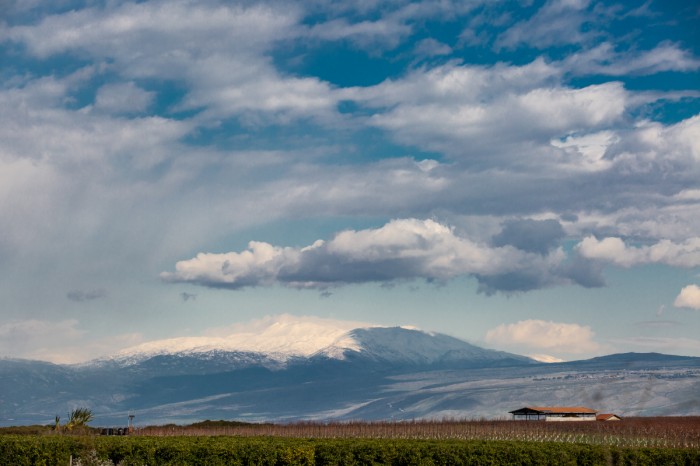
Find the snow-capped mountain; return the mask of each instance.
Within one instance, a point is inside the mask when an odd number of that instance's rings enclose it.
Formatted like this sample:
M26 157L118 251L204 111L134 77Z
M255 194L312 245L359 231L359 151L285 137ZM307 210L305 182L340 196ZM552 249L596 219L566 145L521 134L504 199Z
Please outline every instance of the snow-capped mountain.
M468 361L473 364L483 361L516 361L524 363L533 362L531 359L510 353L484 349L447 335L431 332L425 332L414 328L398 327L375 327L354 329L346 333L337 341L333 344L317 352L315 356L324 356L330 358L341 359L352 358L392 364L426 365L462 361Z
M294 358L305 358L328 349L327 355L332 353L341 358L345 350L359 350L358 342L349 335L350 331L358 327L372 328L370 325L356 322L340 321L307 316L299 317L284 314L279 316L269 316L244 326L237 326L232 333L198 337L184 337L153 341L125 349L108 358L101 359L132 364L157 356L168 355L198 355L230 353L252 353L263 354L272 361L285 362Z
M357 323L312 317L282 316L268 317L224 336L188 337L160 340L144 343L121 351L109 358L102 359L97 362L113 362L123 365L132 365L160 356L226 361L238 368L258 364L271 369L284 367L291 362L298 363L309 358L321 358L344 360L348 358L385 363L418 365L467 360L471 362L510 360L533 362L528 358L508 353L484 349L447 335L422 331L413 327L380 327Z
M458 417L503 417L508 410L527 404L593 405L599 409L622 414L700 415L696 394L700 391L700 358L627 354L570 363L544 364L519 355L481 348L449 336L406 327L378 327L313 318L282 316L235 328L218 335L157 341L130 348L112 357L78 365L59 365L36 361L0 360L0 425L50 423L56 415L77 407L93 408L96 425L120 424L132 412L140 423L191 422L206 419L236 419L252 421L287 421L309 419L401 419Z

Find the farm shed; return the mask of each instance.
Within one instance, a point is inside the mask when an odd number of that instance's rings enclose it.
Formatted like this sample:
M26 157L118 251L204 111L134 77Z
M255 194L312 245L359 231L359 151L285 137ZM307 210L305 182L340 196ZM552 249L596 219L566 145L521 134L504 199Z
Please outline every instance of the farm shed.
M601 421L619 421L623 419L615 414L609 413L605 413L607 414L597 414L596 419L596 420Z
M514 420L532 420L555 421L595 421L597 411L586 407L576 406L577 407L554 406L528 406L509 412L513 417Z

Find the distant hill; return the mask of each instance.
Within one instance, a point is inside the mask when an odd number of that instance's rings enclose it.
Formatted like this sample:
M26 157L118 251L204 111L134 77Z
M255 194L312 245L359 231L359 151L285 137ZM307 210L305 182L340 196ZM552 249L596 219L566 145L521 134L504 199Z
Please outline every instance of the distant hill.
M570 362L569 364L591 366L597 366L595 365L606 366L615 365L619 367L624 367L637 369L646 368L659 368L659 364L666 366L674 367L678 365L683 366L696 364L700 358L695 357L671 355L651 352L652 353L641 353L629 352L596 357L587 360Z
M206 419L223 419L247 422L323 419L390 419L506 417L508 411L527 405L582 405L622 415L700 415L700 358L647 353L617 354L580 361L551 364L539 363L527 357L481 348L446 335L399 327L371 327L329 332L316 325L304 341L304 324L289 321L270 332L262 331L241 344L220 339L181 339L153 342L86 364L62 366L39 361L0 360L0 425L48 424L74 407L90 407L95 415L94 426L125 425L128 413L135 414L137 423L190 423Z

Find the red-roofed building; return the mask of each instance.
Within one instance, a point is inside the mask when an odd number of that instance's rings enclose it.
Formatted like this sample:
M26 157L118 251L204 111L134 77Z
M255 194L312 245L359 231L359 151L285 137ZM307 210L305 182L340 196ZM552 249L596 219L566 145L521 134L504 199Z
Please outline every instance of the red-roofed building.
M596 420L601 421L619 421L623 419L615 414L609 413L605 413L607 414L597 414L596 416Z
M531 406L508 412L513 415L513 420L533 420L556 421L595 421L596 417L597 411L586 407L578 406L573 407L557 406Z

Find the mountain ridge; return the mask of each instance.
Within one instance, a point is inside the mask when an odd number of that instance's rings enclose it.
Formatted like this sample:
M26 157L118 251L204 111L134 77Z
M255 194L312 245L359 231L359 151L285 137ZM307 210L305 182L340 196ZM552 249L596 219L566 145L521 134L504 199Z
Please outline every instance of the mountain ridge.
M252 421L419 419L502 417L510 410L526 405L584 405L624 415L663 415L700 414L700 358L647 353L628 353L560 363L544 363L519 355L479 347L447 335L402 327L354 328L333 336L331 343L311 353L307 340L304 354L286 354L284 359L259 352L208 348L204 351L181 351L141 355L132 352L133 360L101 359L87 364L61 365L40 361L0 359L0 425L50 423L55 415L80 406L94 409L95 422L102 425L119 422L134 412L141 423L185 423L205 419L222 418Z
M196 356L204 359L213 354L237 354L244 358L247 354L252 360L257 358L251 355L262 355L273 366L283 366L289 361L294 361L300 358L319 358L344 359L349 355L388 362L419 363L433 362L439 359L475 358L480 359L499 359L510 358L523 361L533 361L524 356L479 347L448 335L401 326L391 327L370 326L341 331L333 329L321 338L307 338L300 343L295 339L306 327L298 324L292 333L281 338L278 332L264 332L257 336L254 345L245 335L242 341L237 341L241 334L234 334L226 338L188 337L154 341L128 348L108 357L88 361L84 364L103 364L112 362L123 365L133 365L157 356ZM272 343L267 339L275 337L281 340ZM445 358L448 353L453 356ZM316 331L322 328L317 326Z

